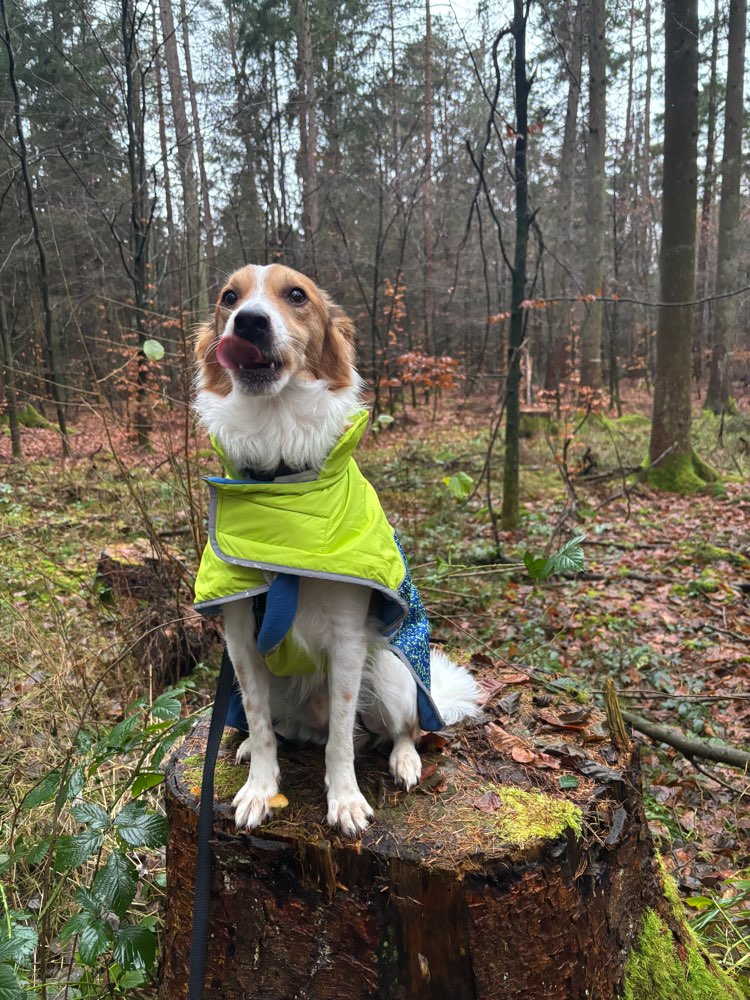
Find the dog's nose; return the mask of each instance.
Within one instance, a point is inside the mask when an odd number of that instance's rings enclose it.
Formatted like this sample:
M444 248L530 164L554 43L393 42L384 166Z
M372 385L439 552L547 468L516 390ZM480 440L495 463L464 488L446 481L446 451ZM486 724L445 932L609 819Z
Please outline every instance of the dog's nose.
M250 341L255 341L266 336L270 330L270 318L263 310L253 309L245 309L236 314L234 318L234 334Z

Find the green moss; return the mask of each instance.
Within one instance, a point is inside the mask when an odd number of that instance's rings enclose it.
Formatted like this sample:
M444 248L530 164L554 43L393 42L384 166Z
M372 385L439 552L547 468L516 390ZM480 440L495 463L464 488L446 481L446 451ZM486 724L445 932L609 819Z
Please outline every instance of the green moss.
M48 420L31 404L27 404L27 406L18 412L18 421L21 426L28 428L48 428L51 426ZM7 411L0 416L0 425L9 425L9 419Z
M215 795L222 801L231 801L244 784L247 778L247 767L239 767L227 760L217 760L214 775ZM184 774L186 782L195 788L199 789L202 781L204 756L196 755L185 759L185 769Z
M741 1000L742 994L729 978L712 962L705 959L694 938L690 937L686 946L681 949L669 928L654 910L647 910L637 946L628 957L625 974L624 1000Z
M680 550L684 552L690 562L710 563L724 561L739 568L747 568L750 564L750 559L737 552L707 543L685 543L679 546Z
M655 465L650 467L644 462L644 467L647 471L647 479L650 485L663 491L684 494L688 494L705 489L708 484L718 482L719 473L702 460L693 450L690 454L668 455Z
M649 427L651 423L651 419L647 416L637 413L632 413L624 414L619 417L609 417L602 413L595 416L597 420L603 427L615 430L619 429L621 430L643 428Z
M32 404L28 404L19 414L19 421L21 425L27 428L50 428L50 423Z
M568 829L572 829L576 836L580 836L582 828L582 810L569 800L553 798L540 792L528 792L518 788L497 786L487 789L497 794L501 801L501 807L493 815L498 834L506 842L522 848L534 840L553 840L560 836Z

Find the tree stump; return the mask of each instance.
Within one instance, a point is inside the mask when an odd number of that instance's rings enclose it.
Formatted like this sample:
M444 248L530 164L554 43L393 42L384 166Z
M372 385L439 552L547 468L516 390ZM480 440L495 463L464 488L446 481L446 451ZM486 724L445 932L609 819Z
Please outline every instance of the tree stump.
M182 555L177 549L163 543L157 550L149 539L141 538L132 541L112 544L102 551L97 564L96 579L103 600L114 602L131 616L134 632L140 636L133 650L133 655L152 672L154 687L158 690L175 683L211 654L222 638L216 620L201 615L194 609L191 597L192 581L189 577Z
M447 741L430 735L424 739L422 784L408 794L395 789L387 772L387 758L371 750L358 755L357 772L362 790L376 809L375 821L358 842L346 841L324 826L323 749L280 746L281 787L290 804L253 835L235 831L230 800L245 780L247 767L233 764L237 738L225 733L216 775L211 921L206 1000L377 999L389 1000L607 1000L621 995L626 963L648 912L663 905L663 892L642 807L638 756L632 745L620 753L608 740L598 710L535 708L528 683L502 701L511 714L496 723L460 727ZM160 1000L186 997L196 855L197 817L207 723L201 722L169 764L166 791L170 833L167 855L168 883Z

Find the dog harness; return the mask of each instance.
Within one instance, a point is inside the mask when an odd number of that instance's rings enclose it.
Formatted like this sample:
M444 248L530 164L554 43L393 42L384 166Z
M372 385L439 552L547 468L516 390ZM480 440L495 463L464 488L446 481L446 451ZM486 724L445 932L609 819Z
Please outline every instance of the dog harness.
M326 669L325 658L314 658L295 642L292 624L296 610L299 579L305 577L343 581L368 587L372 592L371 611L378 621L387 645L408 667L416 681L420 726L433 731L444 727L430 694L429 623L401 547L370 483L364 478L352 455L367 425L367 411L356 414L317 474L312 471L277 470L269 482L233 467L216 441L212 442L224 465L225 477L207 477L210 494L208 538L195 584L195 608L208 614L220 611L225 603L253 596L257 645L271 672L290 677ZM237 714L230 709L230 723Z

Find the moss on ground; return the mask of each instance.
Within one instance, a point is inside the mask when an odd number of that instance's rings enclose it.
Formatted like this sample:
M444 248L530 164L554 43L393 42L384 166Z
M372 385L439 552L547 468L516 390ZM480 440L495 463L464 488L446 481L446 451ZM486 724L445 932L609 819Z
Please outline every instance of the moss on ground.
M689 934L687 944L683 947L676 941L671 930L655 911L650 909L646 914L636 948L632 951L626 965L623 1000L742 1000L743 995L727 975L721 971L715 963L705 957L694 938Z
M651 486L666 492L685 494L693 493L704 489L710 484L718 482L720 478L718 472L700 458L694 450L688 454L668 455L654 466L644 465L647 480Z
M18 421L21 426L27 428L49 428L52 424L30 403L18 412ZM5 426L9 424L9 419L7 411L0 416L0 424Z

